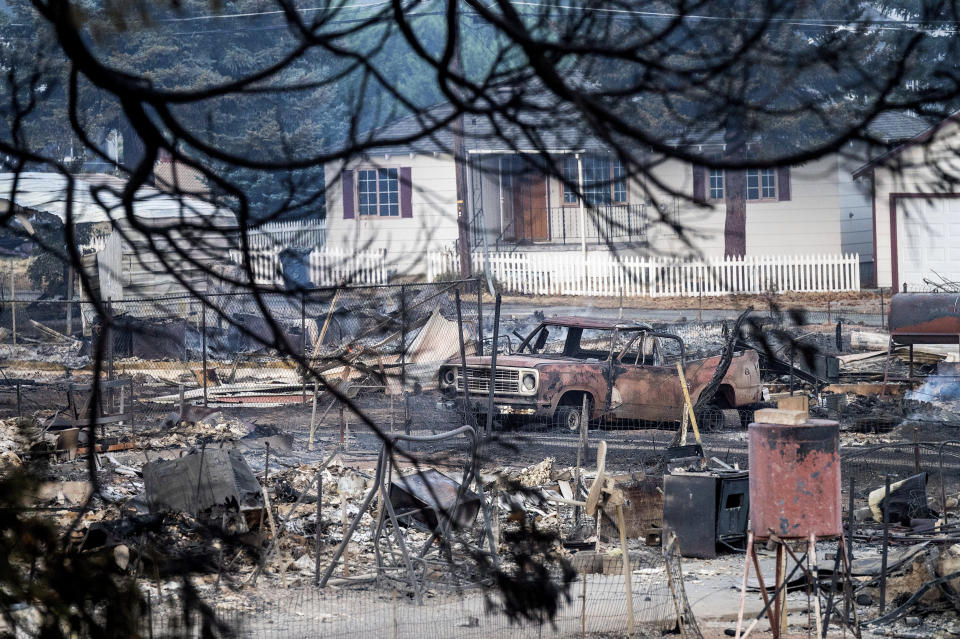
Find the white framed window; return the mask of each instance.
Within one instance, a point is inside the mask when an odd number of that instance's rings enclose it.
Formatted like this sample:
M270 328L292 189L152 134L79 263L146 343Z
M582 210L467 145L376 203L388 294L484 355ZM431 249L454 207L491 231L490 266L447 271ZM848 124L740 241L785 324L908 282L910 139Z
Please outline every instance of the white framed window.
M612 177L613 195L612 199L613 203L627 203L627 187L625 167L619 159L615 159L612 164Z
M381 168L379 169L362 169L357 171L357 213L362 216L375 216L392 217L400 215L399 191L399 176L397 168Z
M581 159L583 175L583 193L589 205L620 204L628 203L627 177L624 164L618 159L601 155L583 155ZM566 156L562 167L565 180L563 194L563 204L568 205L575 205L579 203L572 185L579 184L579 170L578 161L575 156Z
M777 199L776 171L772 168L764 169L748 169L746 173L747 189L747 200L773 200Z
M573 156L565 156L562 168L564 181L563 186L563 203L566 205L574 205L578 204L578 199L573 185L579 184L579 171L577 158Z
M583 190L587 202L594 205L601 204L609 204L611 200L610 187L610 163L608 158L599 156L585 156L582 160L584 185Z
M723 169L710 169L709 174L709 190L708 195L710 200L723 200L725 196L724 192L725 182L725 175Z

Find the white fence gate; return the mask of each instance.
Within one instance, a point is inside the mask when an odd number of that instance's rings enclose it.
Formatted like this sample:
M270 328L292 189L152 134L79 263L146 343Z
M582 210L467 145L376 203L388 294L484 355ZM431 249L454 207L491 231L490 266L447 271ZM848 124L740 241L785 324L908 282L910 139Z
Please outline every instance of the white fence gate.
M388 283L385 253L376 251L360 252L326 247L315 249L309 253L308 259L309 279L314 286L330 286L344 284L362 284L371 285ZM256 285L280 285L283 281L283 270L279 257L283 247L251 249L250 259ZM241 250L230 250L230 259L237 264L243 263Z
M835 292L860 290L859 254L827 255L723 257L697 261L688 261L620 255L604 252L589 253L585 256L576 252L536 253L502 252L489 254L490 273L504 291L518 294L604 296L650 297L663 296L713 296L729 294L760 294L770 292ZM427 255L428 282L444 274L459 273L459 260L454 252L437 252ZM474 273L485 271L485 258L481 251L472 254Z

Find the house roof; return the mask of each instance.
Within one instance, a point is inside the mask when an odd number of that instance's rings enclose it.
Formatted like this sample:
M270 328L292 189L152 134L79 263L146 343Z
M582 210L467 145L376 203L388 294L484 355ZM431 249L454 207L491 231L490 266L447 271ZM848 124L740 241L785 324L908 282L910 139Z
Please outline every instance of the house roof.
M609 143L586 130L572 106L558 103L551 105L534 102L508 116L496 112L493 116L464 114L464 136L467 152L532 152L544 150L550 152L609 149ZM452 122L436 128L442 123L450 121L453 115L453 106L449 103L441 103L395 121L377 129L371 134L379 138L394 139L408 138L414 140L410 143L378 146L370 149L370 153L396 152L433 153L452 153L454 128ZM544 125L543 115L548 115L551 125ZM424 131L429 131L438 129L424 136Z
M136 192L133 206L136 217L142 220L164 221L202 218L207 222L221 227L236 225L235 216L230 210L216 206L204 200L187 195L174 195L162 192L152 187L142 187ZM115 194L124 188L126 181L120 177L104 174L79 174L73 176L72 209L72 221L77 224L110 222L122 219L125 215L121 201ZM21 172L17 178L14 204L22 208L45 212L57 216L61 221L66 222L68 186L67 178L60 173L40 172ZM15 178L15 173L0 173L0 201L10 201Z
M913 137L930 128L930 122L909 112L903 111L885 111L878 114L867 127L867 133L872 137L887 144L899 142Z
M542 150L553 152L607 150L611 147L607 142L588 130L575 108L568 104L547 104L545 96L531 100L533 106L519 110L511 119L497 113L492 117L464 114L465 143L468 153L497 152L536 152ZM384 145L371 149L371 153L401 152L406 153L451 153L453 146L453 125L440 125L452 119L453 109L451 103L441 103L395 121L370 134L382 138L415 140L407 144ZM877 115L865 128L867 137L875 143L889 145L911 138L929 128L930 122L906 111L885 111ZM725 144L725 131L720 127L704 127L696 130L678 131L664 140L669 145L679 147L721 146ZM625 141L625 147L636 146L635 142ZM550 124L544 126L543 117L548 116ZM753 137L752 143L760 143L759 135ZM437 129L424 137L423 131Z
M948 123L956 121L960 118L960 112L957 112L931 126L927 123L924 127L912 135L899 140L900 144L881 154L873 158L866 163L854 170L853 175L855 179L864 176L868 171L894 157L902 153L906 150L918 144L922 144L932 138L936 133Z

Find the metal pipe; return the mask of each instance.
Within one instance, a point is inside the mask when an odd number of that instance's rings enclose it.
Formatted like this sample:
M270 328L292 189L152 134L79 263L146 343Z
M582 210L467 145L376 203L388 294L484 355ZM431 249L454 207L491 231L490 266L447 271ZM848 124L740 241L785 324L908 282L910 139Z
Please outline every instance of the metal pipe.
M889 508L890 478L886 475L885 482L885 488L883 508L883 534L881 558L880 593L879 612L881 616L884 614L886 605L886 589L889 535Z
M853 539L855 519L854 513L855 485L855 478L851 476L849 494L848 521L847 554L851 563L853 560Z
M305 292L301 292L301 358L306 362L306 346L305 323ZM306 383L308 368L304 367L301 367L302 371L302 404L306 404Z
M13 345L17 345L17 335L16 312L16 293L14 267L14 261L11 257L10 264L10 280L11 302L12 337Z
M849 495L848 528L845 541L846 545L845 553L846 557L842 567L847 574L844 579L844 584L847 584L849 573L847 566L852 561L853 529L855 520L854 515L854 502L855 480L852 476L850 482ZM843 589L844 601L844 623L846 624L849 617L853 594L850 589L845 585ZM827 617L827 623L829 623L829 617Z
M881 322L881 329L884 329L886 324L885 319L885 306L883 288L879 289L881 312L880 316Z
M479 357L483 355L483 329L482 306L482 280L478 276L476 285L477 289L477 344L476 353Z
M68 265L68 271L66 293L67 304L66 315L66 335L72 336L73 330L73 287L75 276L73 264L72 263Z
M206 307L204 303L202 306L201 334L202 348L203 397L204 401L204 407L208 406L208 381L207 358L207 342Z
M495 300L493 336L491 359L491 382L488 394L488 400L485 430L485 435L490 436L492 429L493 414L494 394L494 386L493 381L495 378L498 350L499 328L501 308L501 295L497 292Z
M914 426L914 458L915 474L919 474L921 471L921 461L920 457L919 436L919 428Z
M409 434L410 430L409 407L406 384L406 348L407 336L406 332L407 324L406 293L406 287L404 284L400 289L401 301L400 299L401 331L400 360L401 368L400 372L401 378L401 391L403 400L404 412L404 432Z
M109 297L106 306L108 314L106 331L107 330L108 364L108 379L113 380L114 378L114 347L113 324L113 317L114 317L112 305L112 301Z
M584 201L584 184L583 179L582 156L579 152L576 156L578 168L578 184L580 192L579 205L579 217L581 241L581 248L584 258L586 255L586 235Z
M470 398L463 333L463 327L460 290L455 288L455 299L457 314L458 337L461 365L461 376L464 392L464 425L476 425L473 415L473 409ZM489 383L493 386L493 378Z
M320 575L320 539L322 516L322 471L318 471L316 477L317 489L315 537L315 579L319 579Z

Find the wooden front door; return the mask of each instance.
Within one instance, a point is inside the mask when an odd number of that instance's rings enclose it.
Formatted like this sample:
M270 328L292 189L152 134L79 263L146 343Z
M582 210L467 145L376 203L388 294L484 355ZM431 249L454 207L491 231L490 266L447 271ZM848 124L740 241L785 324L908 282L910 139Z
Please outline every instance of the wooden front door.
M509 198L512 205L512 232L506 235L517 242L545 241L549 239L548 214L546 200L547 181L544 174L520 159L510 162L510 191Z

